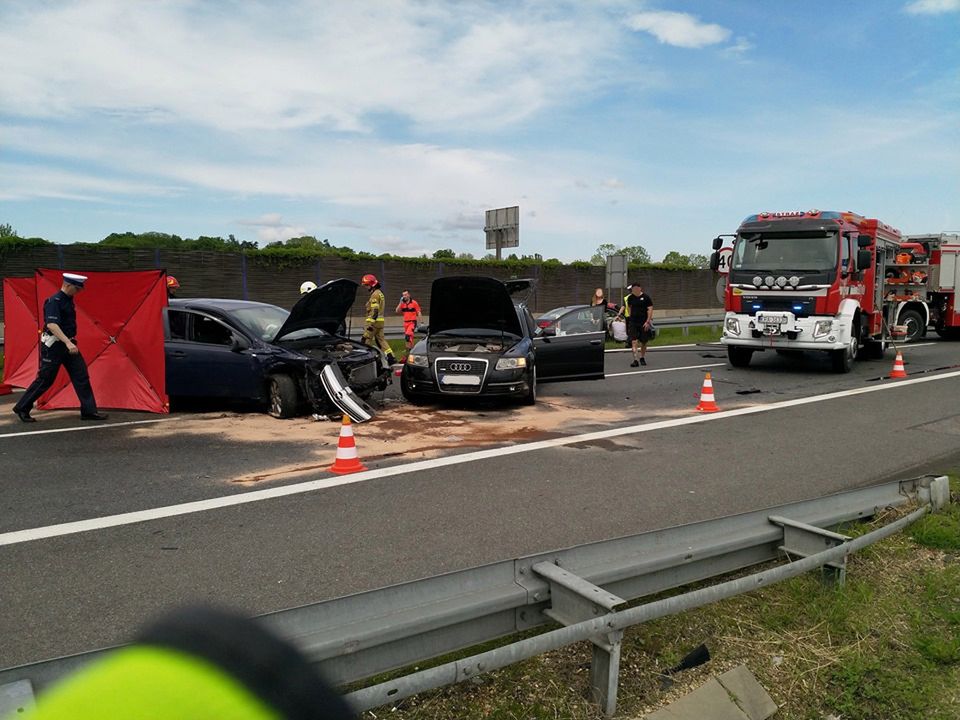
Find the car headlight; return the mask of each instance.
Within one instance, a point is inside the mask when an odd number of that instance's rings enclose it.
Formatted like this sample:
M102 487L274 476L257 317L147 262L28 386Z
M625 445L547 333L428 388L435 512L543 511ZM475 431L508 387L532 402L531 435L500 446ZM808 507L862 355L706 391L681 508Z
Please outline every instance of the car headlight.
M820 320L815 322L813 333L814 339L828 335L832 329L833 320Z
M496 364L496 370L506 370L524 368L526 367L526 357L519 357L517 358L500 358Z
M740 324L738 319L732 317L726 319L725 324L725 328L730 334L740 335Z
M406 363L413 366L418 367L422 367L427 368L429 365L428 359L426 355L417 355L411 354L407 356Z

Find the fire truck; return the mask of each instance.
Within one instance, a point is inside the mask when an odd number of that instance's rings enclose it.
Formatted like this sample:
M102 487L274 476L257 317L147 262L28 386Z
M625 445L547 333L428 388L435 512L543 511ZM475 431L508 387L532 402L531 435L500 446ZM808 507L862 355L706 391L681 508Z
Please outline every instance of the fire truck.
M960 311L955 302L955 292L960 282L960 236L948 234L903 237L898 230L879 221L850 212L814 211L764 212L746 217L734 235L721 235L714 239L711 266L716 272L724 261L730 263L725 292L725 317L721 342L726 345L729 362L734 367L747 367L754 353L771 349L783 355L800 351L822 351L828 353L835 372L849 372L858 356L882 358L890 342L905 342L922 337L931 323L942 337L960 337ZM732 249L724 248L725 238L733 238ZM722 248L728 255L721 260Z

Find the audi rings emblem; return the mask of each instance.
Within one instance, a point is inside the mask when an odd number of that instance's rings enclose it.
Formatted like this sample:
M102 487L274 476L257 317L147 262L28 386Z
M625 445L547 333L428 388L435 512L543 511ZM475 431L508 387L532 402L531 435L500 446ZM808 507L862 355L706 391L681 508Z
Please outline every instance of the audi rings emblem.
M455 362L448 365L448 369L453 372L469 372L472 367L470 363Z

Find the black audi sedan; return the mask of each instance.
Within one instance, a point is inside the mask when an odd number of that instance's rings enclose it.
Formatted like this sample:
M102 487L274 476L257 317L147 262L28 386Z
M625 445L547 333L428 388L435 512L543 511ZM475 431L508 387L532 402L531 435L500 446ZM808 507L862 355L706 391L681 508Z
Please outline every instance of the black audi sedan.
M513 284L487 277L458 276L438 278L432 283L428 335L416 344L408 356L401 374L401 391L407 400L418 404L431 399L499 396L517 398L528 404L536 403L537 384L544 381L602 379L604 375L604 334L599 307L595 323L583 323L572 329L582 331L557 333L553 328L539 328L525 303L514 299L518 294Z
M354 301L359 284L346 278L329 282L302 297L289 312L272 304L226 299L172 299L164 317L167 394L172 398L226 398L264 403L270 415L285 419L312 408L316 412L333 409L332 404L346 411L359 404L351 396L365 398L388 383L390 371L380 353L360 343L336 334ZM328 388L332 377L334 384L345 381L344 388ZM333 363L339 373L322 372Z

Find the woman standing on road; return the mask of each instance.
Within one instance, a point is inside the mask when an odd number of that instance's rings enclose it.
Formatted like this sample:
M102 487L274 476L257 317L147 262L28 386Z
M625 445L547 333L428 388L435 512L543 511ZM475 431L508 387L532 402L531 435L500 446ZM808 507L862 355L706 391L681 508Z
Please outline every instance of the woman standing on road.
M604 305L602 306L606 307L606 301L603 288L597 287L591 299L591 306Z

